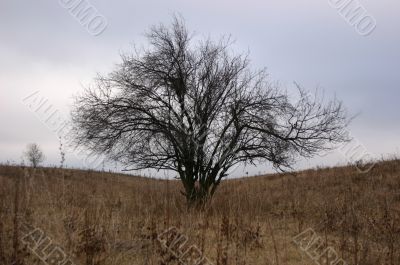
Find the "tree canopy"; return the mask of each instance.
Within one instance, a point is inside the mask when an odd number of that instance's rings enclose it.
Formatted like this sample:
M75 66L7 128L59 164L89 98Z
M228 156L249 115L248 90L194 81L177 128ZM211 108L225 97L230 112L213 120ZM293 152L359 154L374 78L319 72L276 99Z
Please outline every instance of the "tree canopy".
M289 168L299 156L310 157L347 139L345 128L348 120L342 103L336 99L324 103L298 86L299 97L295 101L282 89L269 81L265 70L252 70L247 55L234 53L230 47L230 42L223 38L217 42L209 39L195 41L182 19L176 18L170 26L160 25L152 27L146 35L150 46L122 56L122 61L110 74L99 76L94 83L77 96L72 114L78 144L83 144L94 152L106 154L109 158L125 165L127 170L134 170L151 168L175 171L183 183L184 193L189 203L197 202L203 203L213 195L221 180L225 178L229 169L239 163L271 162L277 168Z

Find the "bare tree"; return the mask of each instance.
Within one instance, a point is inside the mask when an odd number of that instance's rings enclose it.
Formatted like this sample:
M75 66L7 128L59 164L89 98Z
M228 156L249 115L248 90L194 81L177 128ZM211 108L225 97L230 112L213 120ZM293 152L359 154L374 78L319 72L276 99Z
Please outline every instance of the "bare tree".
M230 50L230 41L223 38L217 42L210 40L194 41L182 20L176 17L170 27L162 25L152 27L146 35L150 44L149 48L122 55L122 61L113 72L105 76L98 76L95 83L76 98L71 117L75 126L77 143L82 144L97 153L105 153L108 157L125 165L127 170L136 170L150 168L172 170L176 172L183 184L185 197L190 205L203 204L213 195L221 180L225 178L229 169L239 163L253 163L269 161L277 168L289 168L297 156L310 157L347 139L345 129L347 122L346 114L341 103L335 99L326 103L311 96L298 86L300 99L293 101L286 92L268 82L265 70L251 71L247 55L236 55Z
M35 143L32 143L27 145L27 149L24 154L27 159L31 165L31 166L35 168L41 163L44 161L45 157L39 146Z
M59 136L59 144L60 160L60 168L63 168L64 167L65 159L65 152L63 142L63 140L61 136Z

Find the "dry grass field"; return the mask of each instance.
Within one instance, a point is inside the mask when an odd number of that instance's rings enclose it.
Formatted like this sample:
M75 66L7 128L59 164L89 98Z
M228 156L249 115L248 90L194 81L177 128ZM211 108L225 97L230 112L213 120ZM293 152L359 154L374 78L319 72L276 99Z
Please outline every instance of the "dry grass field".
M61 264L70 265L195 264L254 264L301 265L318 264L357 265L400 264L400 160L378 162L370 172L361 175L354 166L301 171L293 174L280 174L223 181L210 206L203 212L187 211L184 198L180 193L180 182L173 180L157 180L112 173L50 168L26 168L6 165L0 166L0 264L9 265Z

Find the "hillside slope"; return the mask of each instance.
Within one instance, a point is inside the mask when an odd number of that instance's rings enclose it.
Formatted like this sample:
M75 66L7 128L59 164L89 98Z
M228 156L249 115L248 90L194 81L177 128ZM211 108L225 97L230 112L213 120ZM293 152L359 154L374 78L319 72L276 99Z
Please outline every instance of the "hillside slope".
M7 166L0 166L0 264L42 264L89 265L116 264L120 265L143 264L244 264L330 264L400 264L400 160L378 162L369 173L361 174L352 166L303 171L293 174L284 174L229 180L222 183L210 207L204 212L187 211L179 182L174 180L160 180L101 172L46 168L37 169Z

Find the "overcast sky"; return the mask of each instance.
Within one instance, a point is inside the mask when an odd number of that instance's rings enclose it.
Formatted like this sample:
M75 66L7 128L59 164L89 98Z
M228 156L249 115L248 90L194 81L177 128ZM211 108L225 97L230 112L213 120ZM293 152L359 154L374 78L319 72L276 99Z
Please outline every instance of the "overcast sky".
M143 34L151 25L170 22L172 14L179 13L184 17L190 29L196 32L197 36L210 36L215 39L222 35L231 34L236 41L234 48L245 52L249 50L254 68L267 67L272 80L279 81L284 89L293 89L293 80L310 90L320 87L325 91L326 98L336 96L342 100L351 114L359 114L349 127L349 131L363 151L377 157L400 154L400 106L398 102L400 98L400 2L396 0L359 0L359 4L364 12L364 32L359 32L363 25L352 26L332 3L343 0L264 0L230 1L226 0L166 1L114 1L96 0L84 1L96 9L97 18L90 26L82 24L67 6L77 0L0 0L0 161L21 162L21 154L27 143L35 142L42 146L47 158L47 164L57 164L59 160L57 135L22 100L36 91L67 119L73 96L92 80L98 72L107 73L118 63L120 51L129 51L133 44L145 45ZM298 161L297 168L343 164L350 160L347 154L339 150L329 155L305 161ZM67 153L67 166L85 166L80 158L72 153ZM244 169L251 174L270 169L268 164L255 168ZM376 28L368 27L370 21L376 21Z

